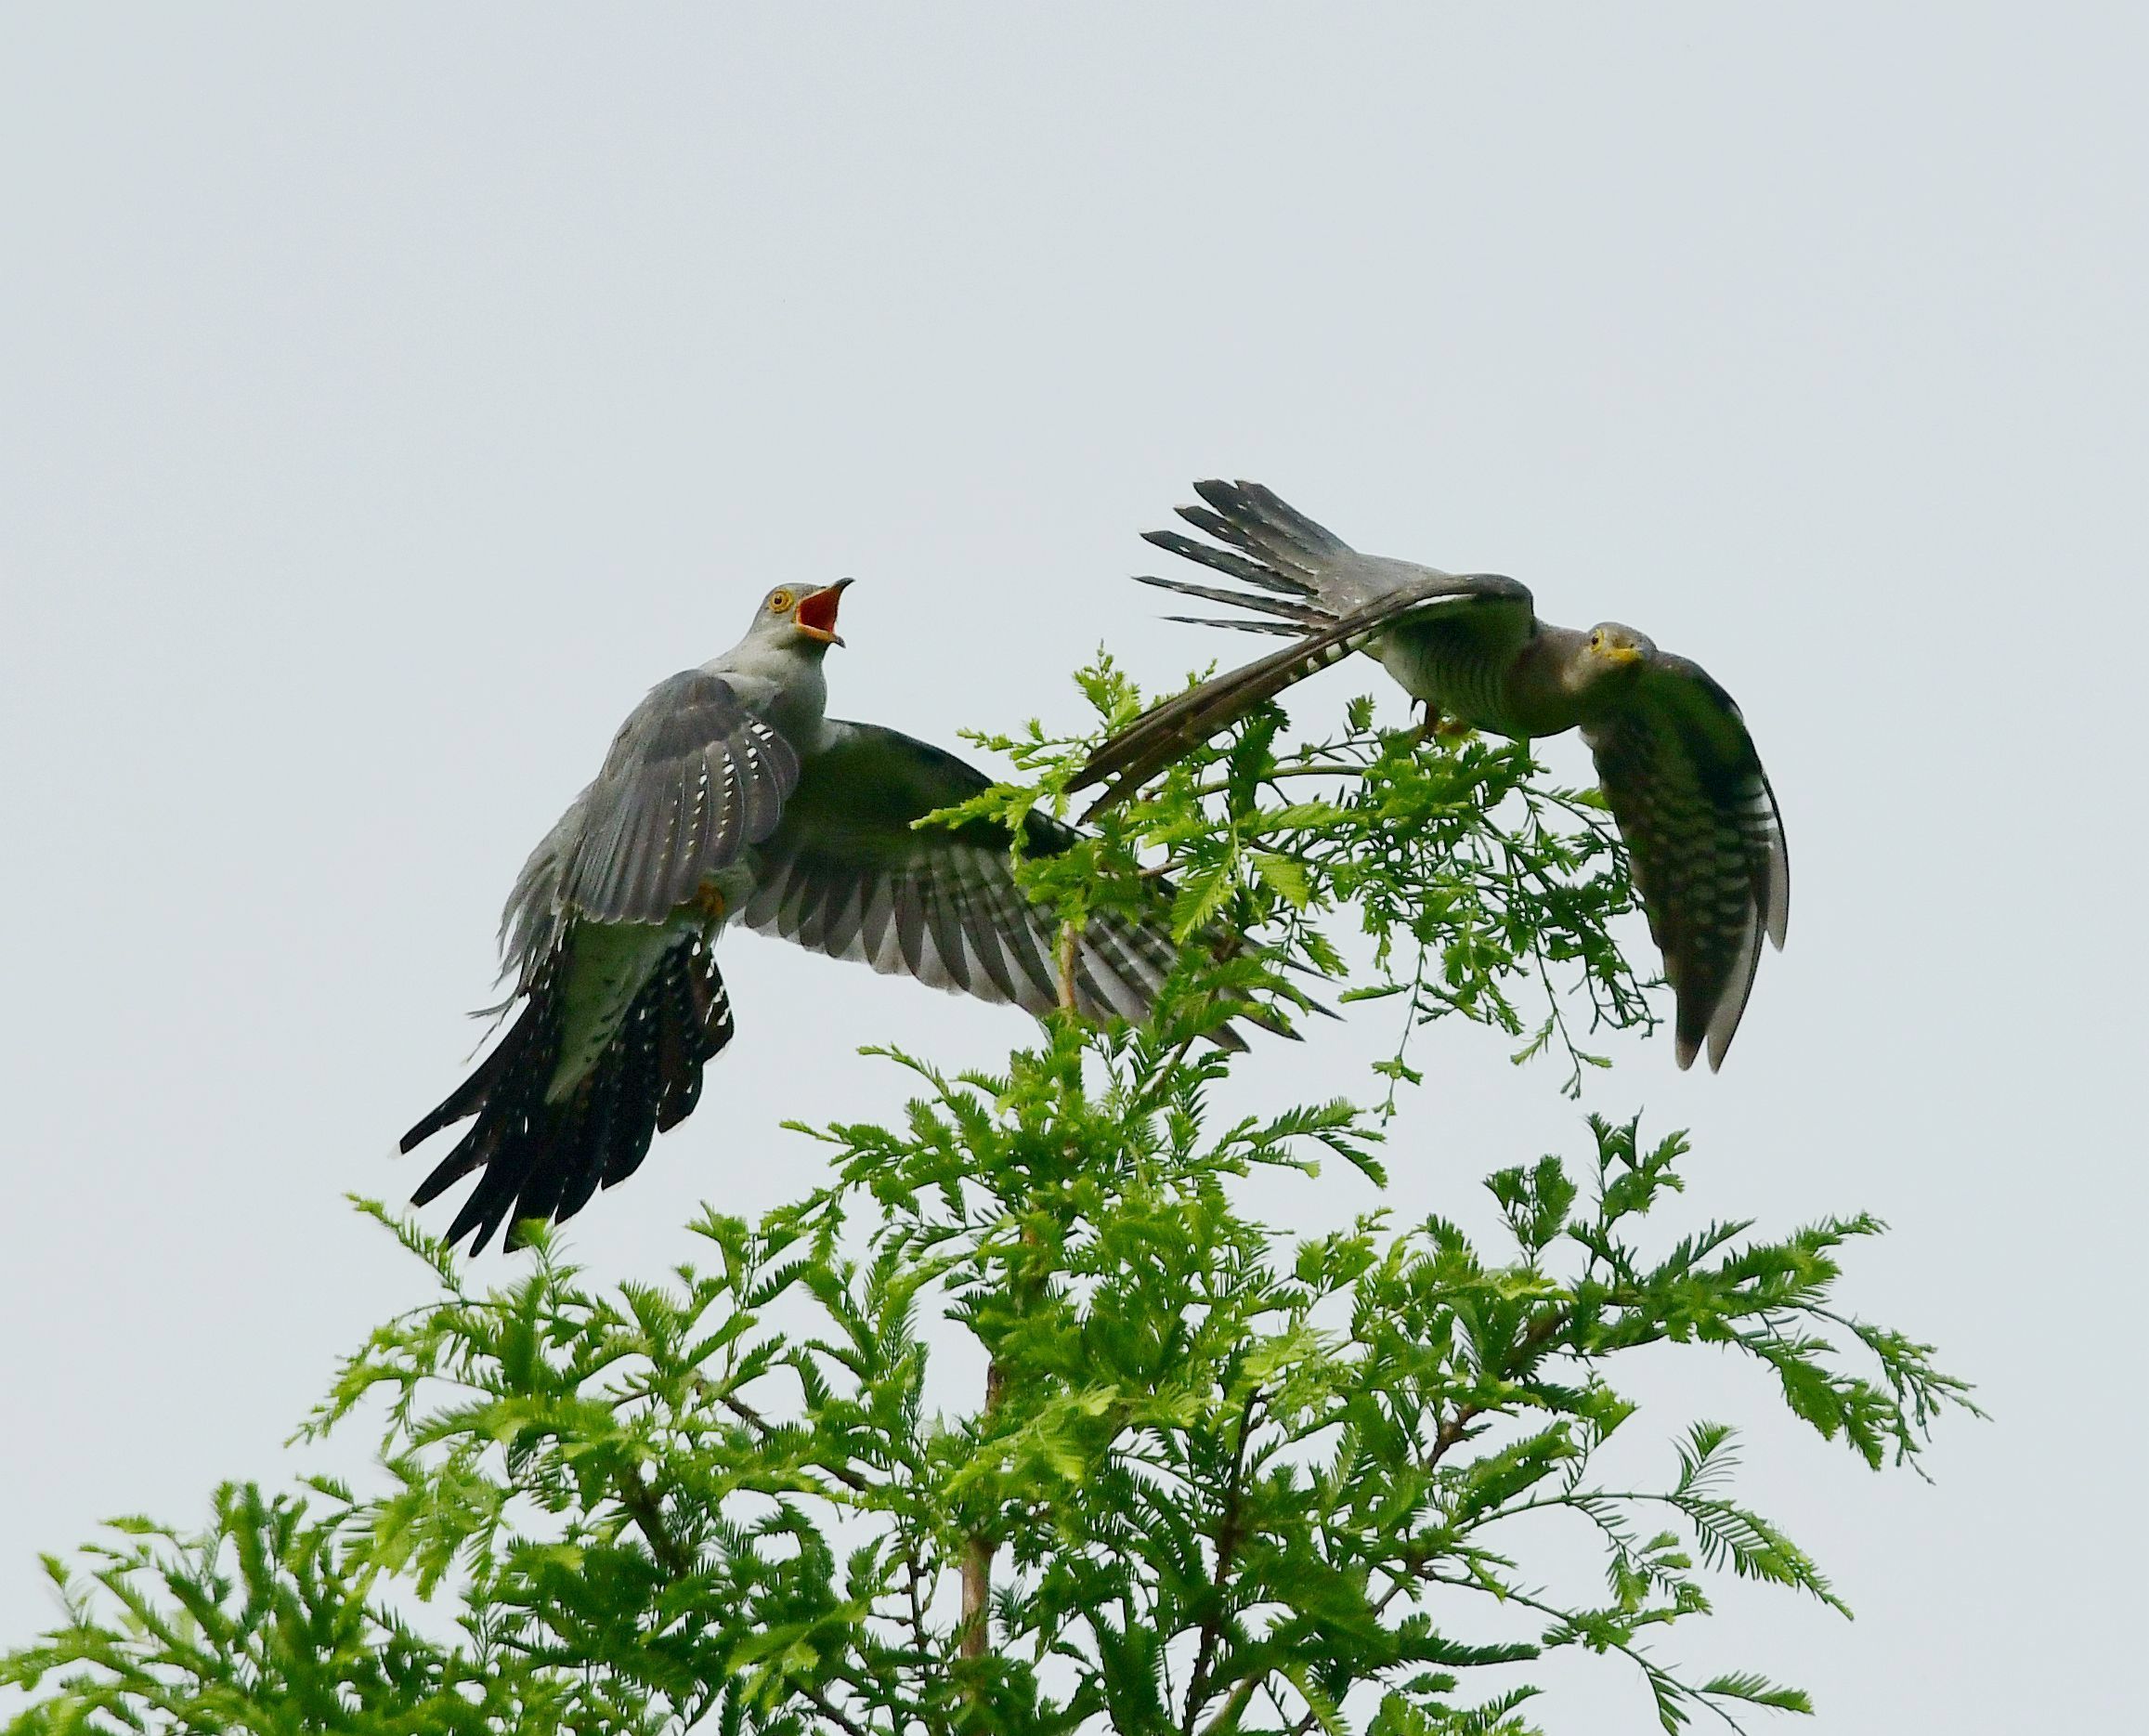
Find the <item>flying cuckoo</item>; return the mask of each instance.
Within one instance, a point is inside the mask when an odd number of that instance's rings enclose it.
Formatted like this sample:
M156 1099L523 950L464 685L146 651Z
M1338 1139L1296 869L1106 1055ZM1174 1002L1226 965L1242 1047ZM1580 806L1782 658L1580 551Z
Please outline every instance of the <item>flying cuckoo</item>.
M1631 861L1635 883L1676 998L1676 1058L1682 1069L1706 1046L1712 1068L1721 1064L1747 1004L1765 934L1780 948L1788 924L1790 881L1787 847L1778 803L1736 702L1698 663L1661 651L1642 633L1610 621L1582 632L1541 621L1526 586L1498 574L1452 574L1403 561L1361 554L1256 483L1206 480L1194 485L1205 504L1177 509L1213 542L1168 529L1144 533L1147 541L1249 586L1237 591L1151 576L1140 581L1255 611L1268 619L1195 622L1291 636L1293 645L1162 702L1101 745L1072 787L1107 783L1089 815L1128 795L1184 752L1294 683L1357 650L1374 657L1427 711L1428 724L1442 717L1508 737L1533 738L1580 727Z

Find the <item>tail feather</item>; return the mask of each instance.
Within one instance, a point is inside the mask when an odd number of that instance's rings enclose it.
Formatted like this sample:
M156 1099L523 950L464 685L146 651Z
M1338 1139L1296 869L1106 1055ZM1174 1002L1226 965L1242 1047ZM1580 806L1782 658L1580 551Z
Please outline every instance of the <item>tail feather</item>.
M1194 747L1288 686L1355 651L1377 628L1344 630L1339 624L1299 638L1296 643L1157 705L1099 748L1070 786L1071 790L1102 782L1109 786L1084 815L1086 819L1123 799Z
M1317 581L1322 569L1352 552L1348 544L1259 484L1209 479L1194 483L1195 489L1215 512L1179 508L1182 518L1283 570L1301 574L1309 583Z
M727 1037L731 1032L731 1003L724 993L724 980L711 971L706 979L696 971L683 976L684 997L658 1025L658 1132L670 1132L692 1114L700 1097L700 1065L690 1059L686 1037L720 1023ZM633 1172L642 1155L609 1178L619 1182ZM723 1018L718 1018L718 1006L723 1006Z
M505 1138L514 1130L512 1118L494 1105L523 1103L541 1098L557 1061L562 1004L556 982L556 960L533 981L525 1011L467 1081L403 1136L399 1148L407 1154L439 1129L474 1115L478 1118L412 1194L413 1205L424 1206L465 1175L487 1166Z
M522 1026L530 1021L527 1012L514 1032L495 1047L457 1090L402 1136L397 1149L405 1155L441 1129L476 1112L498 1083L503 1071L512 1065L521 1045L516 1039L529 1040Z
M1317 587L1309 580L1283 572L1258 559L1191 538L1174 529L1141 532L1143 540L1165 550L1264 590L1303 598L1314 597ZM1216 526L1211 534L1237 542L1242 540L1231 534L1230 526L1197 508L1181 507L1179 511L1199 526Z
M598 1189L620 1182L642 1164L655 1133L683 1120L697 1102L704 1065L728 1043L735 1030L727 993L707 944L684 936L637 996L595 1066L565 1095L548 1096L561 1056L567 950L561 946L531 980L523 1013L467 1080L403 1138L405 1152L452 1122L475 1116L475 1123L412 1195L421 1207L475 1170L480 1179L447 1233L451 1245L469 1235L474 1256L505 1225L509 1247L518 1245L513 1225L528 1219L564 1220L580 1209Z
M1137 582L1221 604L1247 608L1297 623L1300 630L1317 628L1334 618L1332 614L1298 602L1291 602L1244 592L1238 592L1149 575L1136 575Z
M1180 624L1190 624L1228 629L1255 633L1298 638L1304 636L1305 630L1286 622L1257 620L1236 620L1218 618L1200 618L1179 615L1166 615L1161 619Z
M1273 618L1234 620L1173 616L1176 620L1295 638L1297 642L1157 704L1101 745L1068 787L1073 790L1103 783L1105 790L1084 814L1087 819L1127 797L1182 755L1289 686L1366 646L1402 616L1434 606L1468 605L1489 595L1528 597L1513 581L1484 575L1451 575L1398 562L1373 562L1258 484L1210 479L1194 484L1207 506L1178 508L1181 517L1229 547L1199 542L1174 529L1144 533L1147 541L1257 589L1242 593L1148 575L1138 581Z
M1106 791L1087 812L1086 819L1129 794L1189 750L1284 688L1361 647L1379 622L1360 623L1321 601L1322 572L1352 553L1347 544L1257 484L1207 479L1193 485L1206 505L1177 508L1181 518L1217 540L1201 542L1174 529L1144 532L1145 541L1257 589L1240 592L1154 576L1140 576L1137 581L1275 619L1231 620L1173 616L1171 620L1293 638L1298 642L1159 704L1100 748L1070 788L1105 782Z
M659 1091L657 1103L656 1131L667 1131L692 1113L700 1093L703 1076L702 1064L729 1039L734 1025L726 988L712 966L708 972L691 971L680 974L670 990L671 1008L658 1023ZM713 1035L713 1044L705 1055L697 1052L693 1039L697 1032L705 1042ZM612 1178L616 1181L632 1172L632 1167Z

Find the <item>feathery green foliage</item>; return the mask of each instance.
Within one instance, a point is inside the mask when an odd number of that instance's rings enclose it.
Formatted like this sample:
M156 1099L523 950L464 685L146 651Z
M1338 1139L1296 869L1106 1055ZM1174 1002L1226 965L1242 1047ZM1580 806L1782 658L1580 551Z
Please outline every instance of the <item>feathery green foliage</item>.
M1535 1661L1564 1648L1623 1659L1669 1730L1705 1712L1806 1708L1802 1693L1742 1672L1693 1680L1666 1657L1664 1628L1706 1613L1713 1578L1752 1578L1843 1607L1817 1564L1733 1493L1734 1431L1707 1422L1662 1443L1655 1481L1606 1478L1602 1449L1636 1414L1616 1386L1622 1351L1703 1343L1765 1367L1793 1415L1875 1467L1914 1461L1938 1412L1968 1402L1921 1345L1842 1312L1840 1258L1881 1226L1857 1215L1773 1236L1737 1221L1674 1237L1648 1220L1683 1181L1684 1140L1592 1116L1581 1152L1500 1171L1485 1182L1504 1229L1489 1243L1440 1217L1298 1234L1253 1220L1240 1200L1249 1174L1351 1165L1373 1179L1408 1059L1391 1060L1382 1105L1334 1102L1250 1117L1227 1106L1233 1053L1204 1040L1244 997L1291 1009L1308 972L1407 1003L1412 1025L1461 1015L1563 1053L1578 1083L1591 1025L1646 1023L1648 1003L1606 926L1632 904L1622 856L1587 797L1543 788L1524 748L1374 734L1361 709L1337 738L1282 751L1275 711L1173 772L1161 795L1023 875L1067 917L1159 895L1149 857L1166 853L1186 958L1150 1025L1098 1032L1061 1016L996 1072L951 1076L890 1050L916 1092L902 1124L807 1129L828 1155L826 1184L755 1223L710 1214L699 1260L655 1282L593 1287L541 1233L530 1266L491 1291L415 1226L369 1207L437 1276L434 1302L379 1329L344 1368L306 1432L379 1427L377 1483L280 1496L229 1487L199 1535L137 1522L55 1575L64 1624L0 1663L0 1681L29 1690L14 1730L950 1732L1523 1732ZM1037 787L996 790L976 804L1013 812L1064 783L1072 754L1035 731L1007 747ZM1556 1586L1530 1562L1550 1522L1591 1543L1602 1579ZM1108 717L1135 702L1107 665L1086 678ZM1327 933L1341 913L1371 944Z

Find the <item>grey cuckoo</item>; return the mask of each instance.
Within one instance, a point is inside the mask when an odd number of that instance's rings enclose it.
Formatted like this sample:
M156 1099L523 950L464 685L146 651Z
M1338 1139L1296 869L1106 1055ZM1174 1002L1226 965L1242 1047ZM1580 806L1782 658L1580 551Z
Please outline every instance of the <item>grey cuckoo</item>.
M1060 1002L1052 919L1028 903L1011 878L1009 829L991 821L913 830L912 821L976 795L989 781L967 763L894 730L826 717L825 659L846 581L820 590L774 589L734 649L658 684L619 728L600 770L527 860L501 919L502 974L515 979L514 1022L461 1086L403 1137L405 1153L454 1122L475 1120L413 1195L421 1206L475 1170L479 1180L448 1232L478 1252L499 1227L528 1219L564 1220L641 1165L653 1137L692 1112L707 1064L734 1035L732 1010L712 951L725 918L824 953L1040 1014ZM1103 915L1089 922L1075 957L1074 1004L1083 1015L1142 1017L1177 956L1163 912L1153 924ZM1073 831L1035 812L1024 820L1024 848L1035 855L1066 849Z
M1198 621L1293 637L1293 645L1161 703L1101 745L1073 785L1109 784L1090 814L1132 792L1183 752L1296 681L1358 650L1375 658L1427 711L1428 724L1443 716L1498 735L1528 739L1580 727L1631 860L1635 882L1676 998L1676 1057L1683 1069L1705 1045L1713 1069L1722 1063L1746 1006L1765 934L1780 948L1789 913L1789 858L1778 803L1736 702L1699 664L1661 651L1639 632L1608 621L1585 633L1540 621L1525 586L1497 574L1455 574L1358 552L1258 485L1211 480L1194 484L1205 505L1179 507L1179 516L1218 541L1206 543L1175 530L1145 532L1146 541L1239 581L1250 589L1230 590L1149 576L1140 582L1257 611L1270 619Z

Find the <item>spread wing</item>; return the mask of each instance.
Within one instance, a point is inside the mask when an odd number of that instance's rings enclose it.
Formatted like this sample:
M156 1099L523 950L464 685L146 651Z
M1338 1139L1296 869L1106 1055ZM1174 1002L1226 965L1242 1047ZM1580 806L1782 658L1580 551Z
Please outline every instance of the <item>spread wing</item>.
M530 986L564 935L567 917L560 899L563 868L582 832L593 785L580 792L557 822L529 855L516 878L502 911L498 937L501 959L501 978L514 977L518 989Z
M1630 852L1634 878L1677 1001L1677 1059L1685 1068L1706 1042L1712 1069L1719 1066L1739 1023L1757 968L1764 933L1780 948L1788 926L1790 879L1787 844L1776 799L1737 705L1705 672L1687 659L1656 652L1614 711L1583 725L1605 794Z
M740 917L749 926L836 958L860 960L885 973L905 973L931 985L1044 1014L1059 1002L1055 930L1048 914L1027 901L1012 878L1009 829L991 820L913 829L914 820L972 797L990 784L982 773L956 757L892 729L831 721L831 744L808 760L779 826L756 853L756 888ZM1086 1017L1143 1017L1178 956L1162 911L1153 923L1102 916L1089 922L1075 961L1075 1006ZM1032 855L1062 852L1075 834L1034 813L1024 820L1025 848Z
M1137 581L1259 612L1259 620L1169 619L1294 637L1295 644L1161 702L1101 745L1070 787L1108 784L1089 816L1128 795L1181 755L1293 684L1353 653L1399 620L1434 608L1467 610L1469 604L1530 602L1526 589L1495 575L1454 575L1408 562L1361 554L1258 484L1205 480L1194 484L1206 505L1179 507L1180 516L1218 541L1205 543L1174 529L1146 532L1144 540L1241 581L1250 589L1235 591L1147 575Z
M511 968L519 964L526 978L556 940L559 922L573 915L599 921L659 922L695 895L709 873L727 866L774 829L799 776L799 759L790 742L745 707L724 678L696 669L660 682L619 726L596 779L580 794L524 865L502 917L501 944Z

